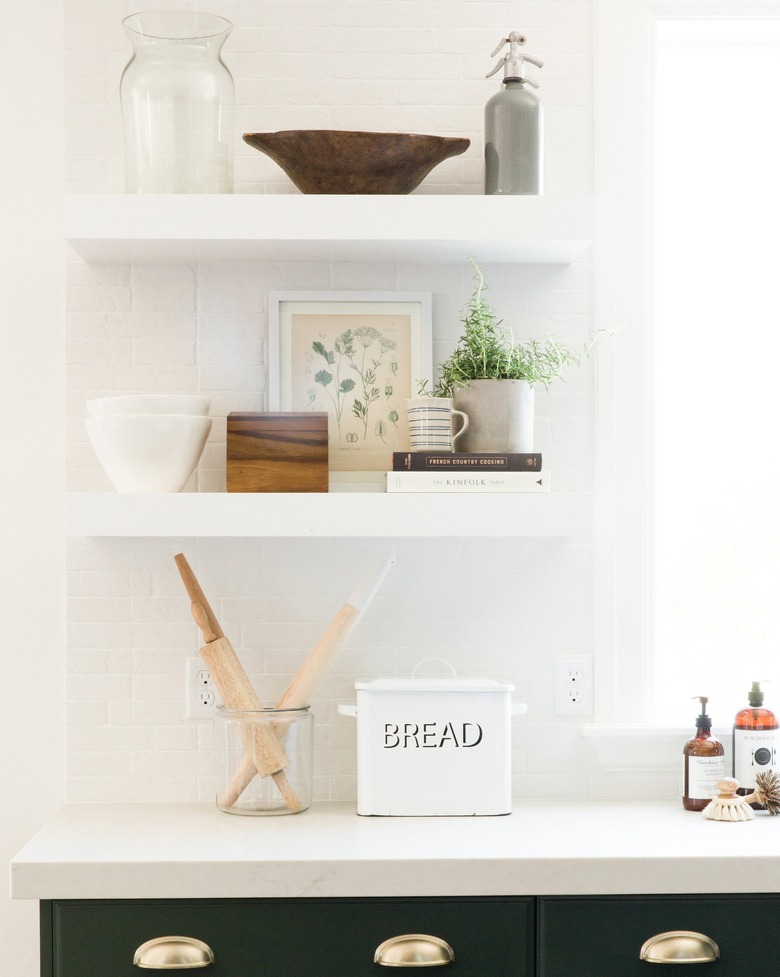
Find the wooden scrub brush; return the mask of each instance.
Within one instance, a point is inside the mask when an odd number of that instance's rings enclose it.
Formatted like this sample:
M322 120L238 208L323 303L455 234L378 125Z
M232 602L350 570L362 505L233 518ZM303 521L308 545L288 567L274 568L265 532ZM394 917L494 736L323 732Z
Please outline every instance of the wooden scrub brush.
M745 797L745 801L758 803L771 815L780 814L780 775L773 771L759 773L756 777L756 789L750 794Z
M780 775L772 771L767 771L756 775L756 787L754 791L744 796L738 795L739 782L733 778L724 778L718 781L719 794L709 803L702 813L707 819L723 821L745 821L754 818L754 811L750 804L755 803L760 805L771 815L780 814Z

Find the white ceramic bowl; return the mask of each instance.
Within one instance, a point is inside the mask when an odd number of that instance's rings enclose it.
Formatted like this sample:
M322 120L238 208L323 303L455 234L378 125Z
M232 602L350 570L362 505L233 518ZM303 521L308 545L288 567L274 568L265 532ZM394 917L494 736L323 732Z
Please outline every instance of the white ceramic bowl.
M90 416L98 416L120 414L142 414L151 413L193 415L207 415L209 410L209 398L198 395L174 394L129 394L117 396L87 400L87 411Z
M86 428L98 458L115 489L123 493L181 492L195 468L205 445L212 423L209 417L174 414L118 414L85 418Z

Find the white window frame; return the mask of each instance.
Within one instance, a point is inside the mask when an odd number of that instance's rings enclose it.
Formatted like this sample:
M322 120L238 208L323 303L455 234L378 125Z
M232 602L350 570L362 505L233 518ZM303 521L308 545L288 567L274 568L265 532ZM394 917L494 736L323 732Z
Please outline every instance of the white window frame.
M656 21L671 18L780 18L780 0L663 0L595 0L596 129L596 326L618 331L599 351L596 386L596 463L595 530L596 549L595 642L596 694L594 724L583 731L596 741L650 723L651 624L651 537L650 450L651 438L649 352L651 313L652 94L653 48Z

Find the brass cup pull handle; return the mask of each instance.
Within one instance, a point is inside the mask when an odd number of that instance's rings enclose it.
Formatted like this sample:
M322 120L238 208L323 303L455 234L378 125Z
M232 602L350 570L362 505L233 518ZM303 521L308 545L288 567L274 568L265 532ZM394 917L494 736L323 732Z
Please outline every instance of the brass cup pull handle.
M378 946L374 955L374 962L382 966L399 967L422 967L441 966L449 964L454 961L454 952L451 946L444 940L434 936L423 934L405 934L388 939Z
M139 968L161 970L176 970L204 968L214 963L214 953L207 944L194 938L183 936L166 936L152 939L144 943L136 949L132 963Z
M703 934L691 931L670 931L653 936L644 943L640 951L640 959L649 963L664 964L690 964L715 962L720 956L720 951L714 940Z

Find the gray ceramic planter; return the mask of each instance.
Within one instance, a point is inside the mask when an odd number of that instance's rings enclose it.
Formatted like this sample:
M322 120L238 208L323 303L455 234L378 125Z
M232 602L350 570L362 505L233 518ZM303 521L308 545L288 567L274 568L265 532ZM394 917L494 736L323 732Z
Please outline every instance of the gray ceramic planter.
M533 452L534 412L534 387L524 380L492 380L484 379L472 381L468 387L456 389L453 399L455 407L469 415L469 426L458 442L458 450L472 452Z

